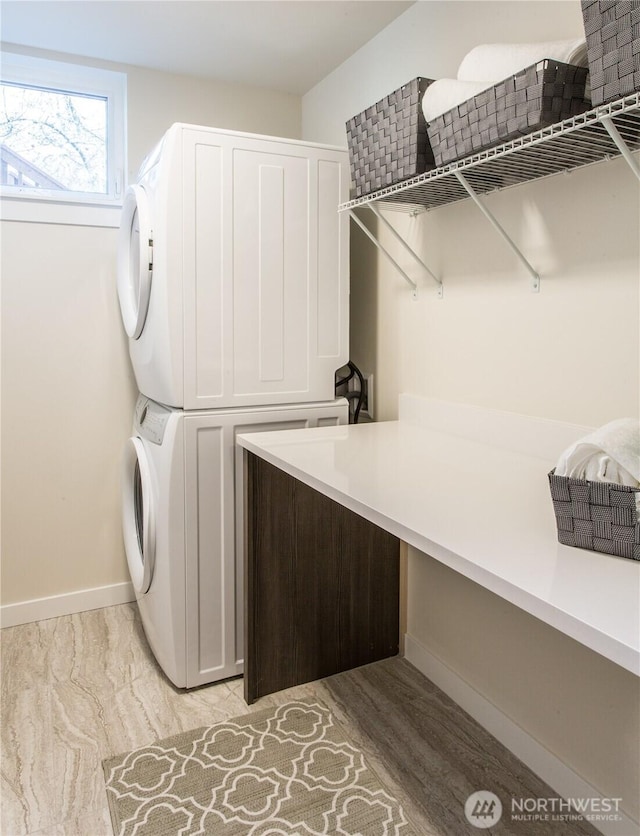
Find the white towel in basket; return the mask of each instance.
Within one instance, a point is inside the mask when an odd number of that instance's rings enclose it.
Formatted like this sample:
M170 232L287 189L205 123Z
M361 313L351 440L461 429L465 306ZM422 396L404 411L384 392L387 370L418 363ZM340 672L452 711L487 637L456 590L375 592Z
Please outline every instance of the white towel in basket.
M552 59L577 66L587 66L587 52L585 39L568 40L520 44L484 44L474 47L463 59L459 67L456 79L438 79L427 88L422 101L422 110L427 123L456 106L522 70L546 58Z
M461 103L466 101L489 87L493 86L492 83L483 82L463 81L455 79L438 79L429 85L423 96L422 103L423 114L427 123Z
M576 66L587 66L586 40L582 39L567 40L520 44L484 44L474 47L463 59L458 69L457 78L461 81L486 81L492 85L544 59L551 59Z
M554 471L556 475L598 482L608 482L640 489L640 422L633 419L618 419L607 424L573 444L561 456ZM640 514L640 492L636 496L636 504Z

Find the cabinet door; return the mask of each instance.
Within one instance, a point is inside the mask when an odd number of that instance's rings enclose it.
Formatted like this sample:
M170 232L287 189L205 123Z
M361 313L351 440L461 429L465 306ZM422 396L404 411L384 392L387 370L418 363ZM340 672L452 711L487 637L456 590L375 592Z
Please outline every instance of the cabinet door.
M308 345L308 311L310 299L309 251L310 235L309 198L310 160L296 154L274 153L258 149L235 149L233 161L233 306L234 310L233 325L233 391L238 396L283 393L286 402L294 395L308 391L309 360Z
M334 398L334 372L348 360L348 215L337 213L338 204L345 199L348 169L346 152L303 143L192 129L184 134L182 205L182 257L184 312L184 409L197 409L322 401Z
M187 675L187 687L193 687L242 673L242 663L237 661L235 635L235 529L233 498L234 484L233 454L234 436L233 424L228 415L216 419L215 413L211 416L199 414L185 417L185 497L174 497L175 503L183 501L185 510L185 552Z
M398 539L259 458L246 453L246 598L245 699L250 703L267 694L398 654L399 640L399 543Z
M348 177L345 153L286 143L264 143L264 147L236 147L233 158L233 397L256 399L260 403L332 399L335 370L348 360L348 216L336 212Z

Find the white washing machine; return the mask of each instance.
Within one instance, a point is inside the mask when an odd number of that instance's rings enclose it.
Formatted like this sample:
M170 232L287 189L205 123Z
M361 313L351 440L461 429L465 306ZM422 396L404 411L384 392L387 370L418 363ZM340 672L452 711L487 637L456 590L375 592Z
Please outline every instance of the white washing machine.
M166 408L141 395L136 404L133 433L125 448L123 482L123 531L129 568L146 636L160 666L176 686L189 688L243 673L243 590L242 497L236 497L235 485L241 457L235 457L235 438L238 433L346 424L348 420L348 405L344 399L321 404L311 403L285 409L272 407L250 410L185 411Z
M130 340L130 353L139 391L161 403L186 409L204 409L334 400L334 371L348 361L348 216L337 212L338 204L348 199L349 177L347 151L333 147L175 123L140 169L139 182L127 190L120 231L118 263L118 289L123 321Z

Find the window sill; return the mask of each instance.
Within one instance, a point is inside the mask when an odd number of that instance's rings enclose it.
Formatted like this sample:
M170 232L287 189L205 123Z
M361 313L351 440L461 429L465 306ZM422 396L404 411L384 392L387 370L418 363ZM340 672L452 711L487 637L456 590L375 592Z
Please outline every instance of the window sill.
M3 197L0 203L0 219L6 221L47 224L55 224L69 226L85 226L115 228L119 226L122 207L121 204L90 204L68 203L12 197Z

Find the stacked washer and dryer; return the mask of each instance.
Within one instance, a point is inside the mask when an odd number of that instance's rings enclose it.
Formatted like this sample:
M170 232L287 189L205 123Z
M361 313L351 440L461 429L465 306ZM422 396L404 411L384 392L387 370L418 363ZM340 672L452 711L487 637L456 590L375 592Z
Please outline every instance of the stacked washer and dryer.
M123 209L118 256L118 295L133 368L140 394L124 459L123 530L128 564L146 636L161 667L176 686L189 688L243 673L242 501L235 488L242 457L235 455L237 433L348 423L347 402L335 399L334 374L348 360L348 219L336 209L348 196L348 167L346 151L326 146L175 123L143 164L136 184L128 188Z

